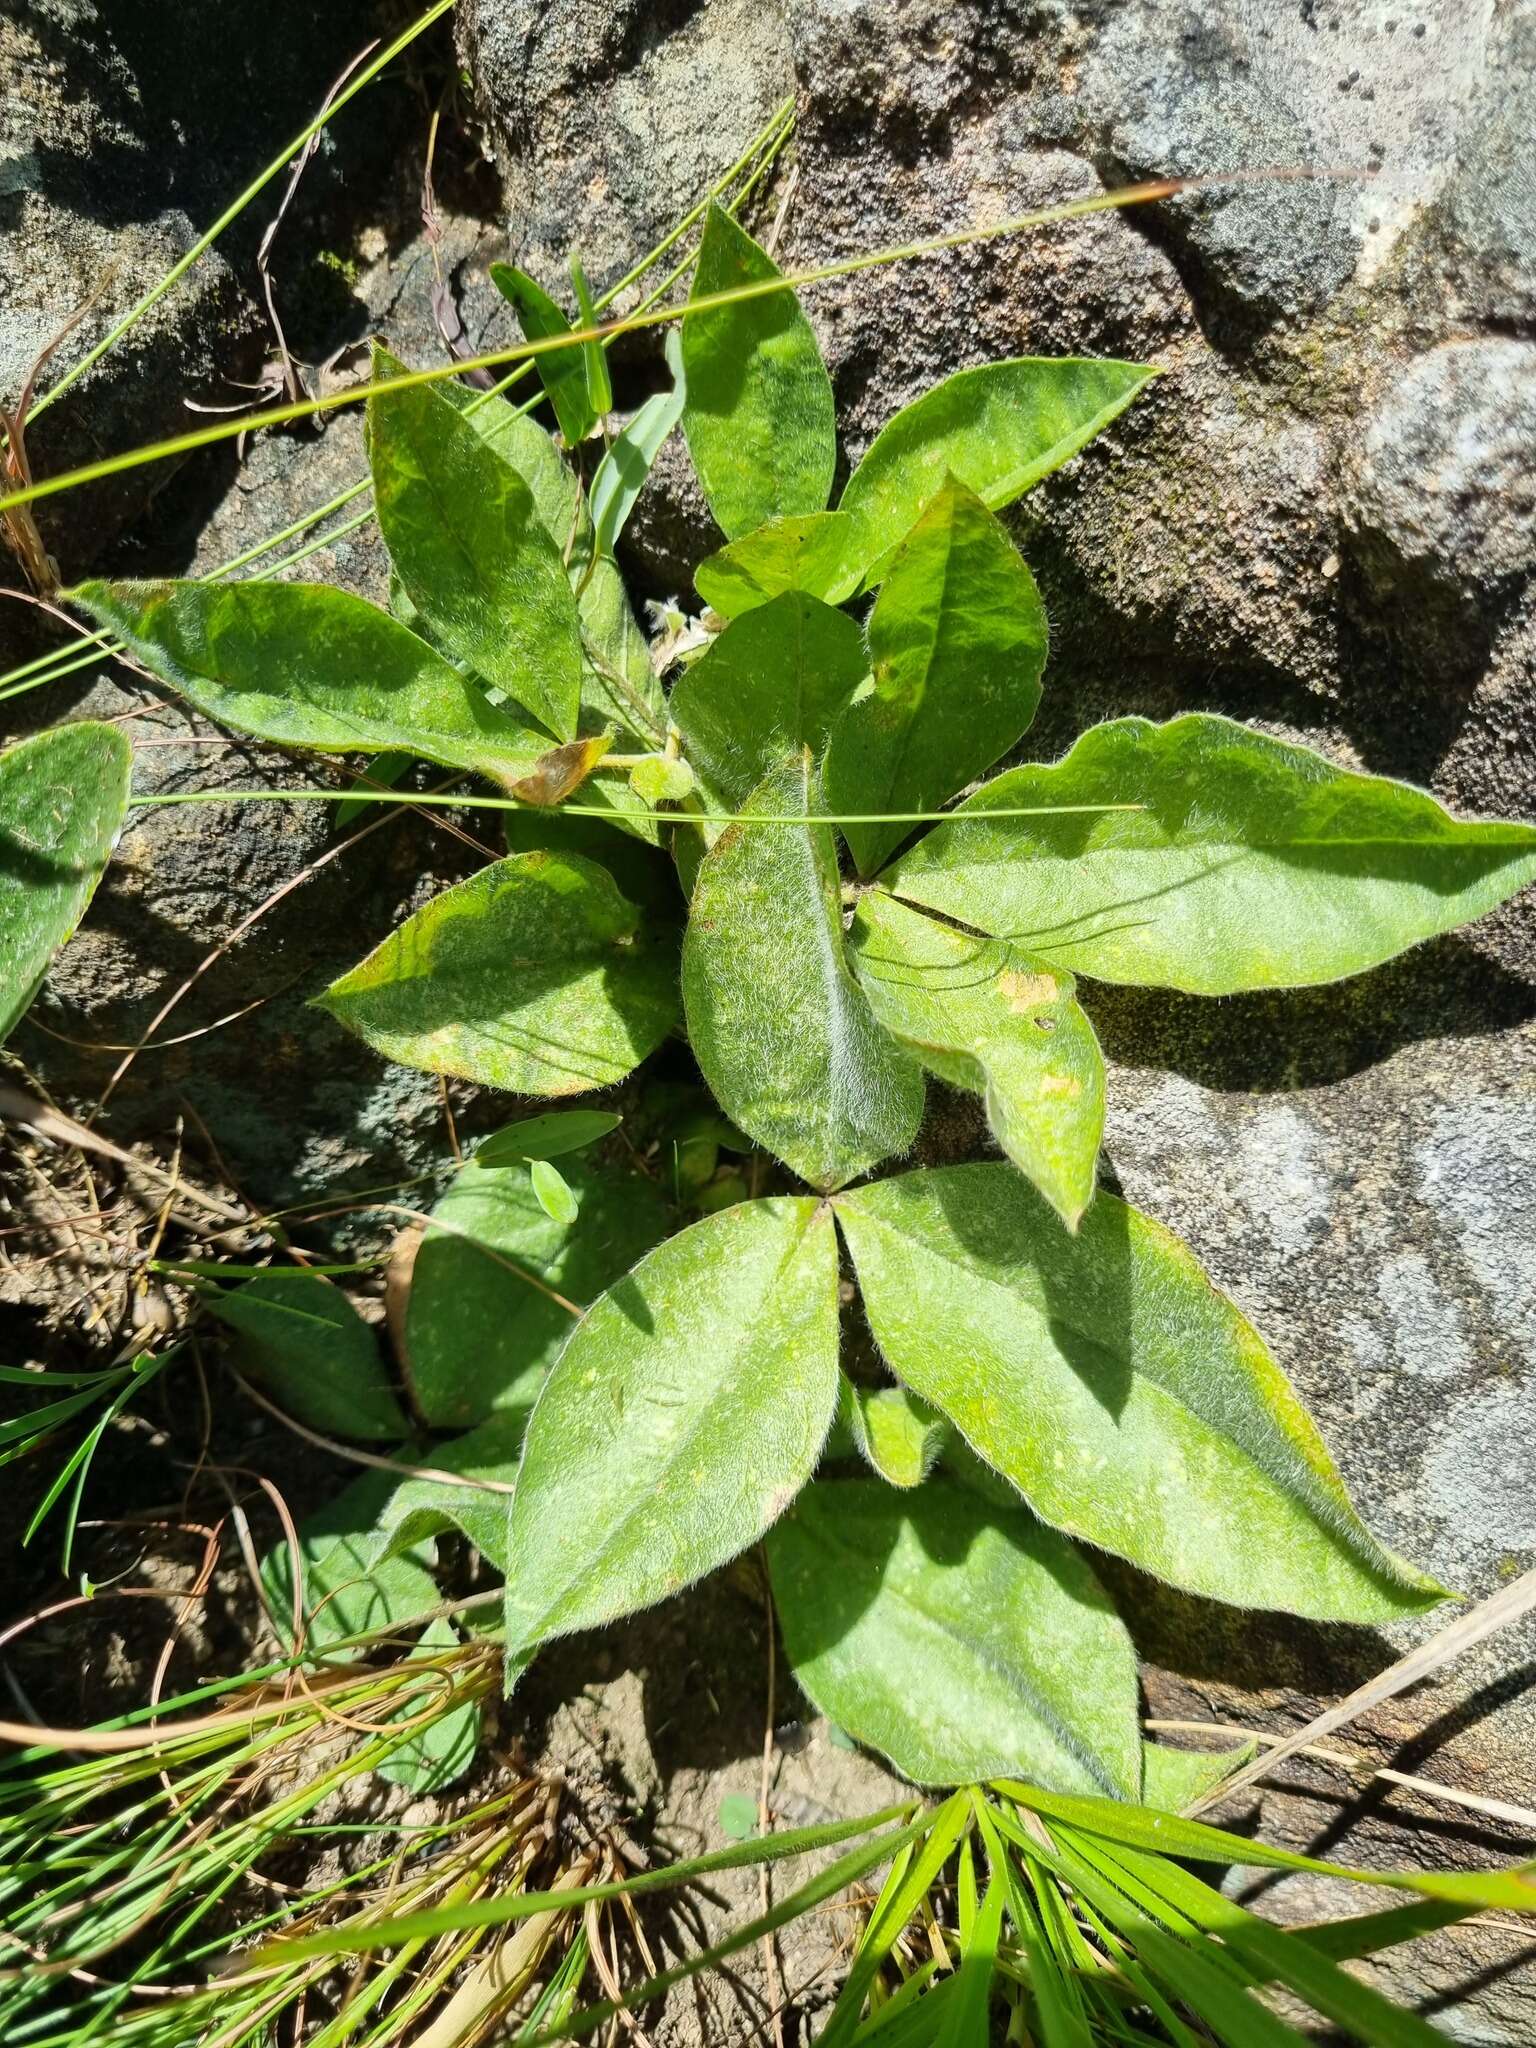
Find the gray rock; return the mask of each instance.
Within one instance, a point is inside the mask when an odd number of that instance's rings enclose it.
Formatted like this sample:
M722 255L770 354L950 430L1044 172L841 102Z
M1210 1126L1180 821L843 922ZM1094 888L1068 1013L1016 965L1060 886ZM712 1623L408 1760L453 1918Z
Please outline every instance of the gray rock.
M40 384L64 372L193 245L197 232L182 209L142 196L134 187L151 145L131 124L135 88L104 16L90 0L22 0L0 23L0 266L0 395L13 404L35 360L93 298L95 307L58 348ZM216 250L140 323L111 358L38 418L28 443L37 476L85 464L109 451L167 437L194 424L184 401L225 399L224 378L249 376L260 348L255 309ZM104 541L140 508L160 477L140 470L39 506L38 525L67 578L79 572L84 551Z
M1419 358L1390 386L1366 424L1358 449L1346 513L1354 551L1375 588L1385 597L1431 590L1467 599L1487 617L1508 589L1536 570L1536 343L1501 338L1443 344Z

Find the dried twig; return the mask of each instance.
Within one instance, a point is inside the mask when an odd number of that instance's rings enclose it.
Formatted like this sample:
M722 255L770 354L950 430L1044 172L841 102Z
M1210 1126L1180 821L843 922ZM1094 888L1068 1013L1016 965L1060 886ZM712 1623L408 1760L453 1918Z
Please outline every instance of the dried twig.
M1431 1638L1306 1725L1192 1803L1188 1811L1194 1815L1249 1786L1294 1755L1435 1672L1473 1646L1524 1616L1536 1605L1536 1572L1534 1568L1470 1609Z

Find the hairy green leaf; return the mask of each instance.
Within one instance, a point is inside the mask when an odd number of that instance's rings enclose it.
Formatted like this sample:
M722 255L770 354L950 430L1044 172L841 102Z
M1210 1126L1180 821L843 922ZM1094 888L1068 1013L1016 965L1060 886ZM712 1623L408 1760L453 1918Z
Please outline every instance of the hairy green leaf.
M984 1095L990 1126L1007 1155L1028 1175L1072 1230L1091 1200L1104 1117L1105 1066L1091 1023L1075 999L1072 975L1001 941L960 932L875 889L861 894L851 934L852 963L879 1022L942 1079Z
M567 348L550 349L533 358L538 376L554 410L561 435L569 448L585 440L596 424L585 344L573 343ZM531 343L572 333L570 323L557 304L535 279L513 266L499 262L489 265L489 276L497 289L514 307L525 339Z
M670 931L648 924L601 867L576 855L530 853L500 860L434 898L316 1001L383 1056L432 1072L450 1074L524 1094L562 1097L620 1081L659 1043L676 1022L676 957Z
M522 1163L494 1167L478 1157L463 1168L433 1210L416 1253L404 1328L407 1375L418 1410L436 1428L464 1428L502 1410L526 1414L574 1321L557 1295L583 1309L661 1239L667 1228L667 1211L654 1183L637 1174L571 1160L565 1174L580 1201L576 1225L558 1224L542 1210Z
M1252 1757L1258 1745L1251 1740L1241 1740L1233 1747L1217 1751L1176 1749L1162 1743L1146 1741L1143 1747L1143 1800L1147 1806L1177 1814Z
M845 1429L854 1449L887 1484L902 1489L916 1488L929 1476L949 1434L948 1424L931 1407L902 1386L871 1388L844 1378L840 1392L839 1426Z
M531 492L542 523L565 563L580 615L582 643L581 730L594 733L615 726L631 740L650 745L665 734L665 700L616 564L594 548L593 526L578 480L543 427L499 396L474 392L450 381L436 387L497 453L518 471ZM588 793L620 812L630 809L622 789L602 785ZM654 828L631 823L626 829L654 839Z
M683 324L683 353L688 385L683 422L692 458L713 514L729 540L777 516L816 512L826 507L836 461L834 400L829 378L810 324L789 288L737 303L688 313ZM780 275L770 258L722 207L710 204L691 294L697 300Z
M694 584L702 600L723 618L734 618L788 591L801 591L809 595L839 602L847 595L844 565L854 533L853 523L845 513L824 511L772 519L709 557L695 570Z
M125 816L132 771L131 746L121 727L83 720L41 733L0 753L0 1041L6 1037L30 1004L56 951L72 936L98 884Z
M516 723L463 678L449 662L386 612L349 593L326 585L264 581L213 583L173 581L153 583L85 583L71 593L72 599L123 639L143 665L217 722L283 744L329 752L398 751L508 784L527 774L548 743L544 735Z
M686 392L686 380L679 333L675 328L666 335L665 356L673 381L670 389L645 400L622 431L615 436L592 478L590 508L597 549L605 556L611 556L661 448L681 419Z
M832 729L869 670L860 629L853 619L802 593L791 590L732 622L677 682L671 697L671 716L682 735L689 759L716 800L710 808L738 807L776 763L805 746L819 756Z
M202 1303L216 1318L238 1334L241 1359L280 1408L314 1429L344 1437L376 1440L403 1437L410 1426L391 1389L373 1333L343 1292L327 1279L299 1268L274 1268L230 1290L208 1290Z
M622 1120L617 1113L603 1110L552 1111L508 1125L482 1142L476 1149L475 1160L482 1166L500 1166L519 1160L549 1159L589 1146L616 1129Z
M1171 1233L1113 1197L1100 1193L1073 1238L1012 1167L984 1163L910 1174L836 1199L873 1332L894 1372L953 1422L976 1451L1012 1482L1046 1521L1191 1591L1238 1604L1279 1608L1317 1619L1381 1620L1433 1606L1444 1590L1380 1546L1356 1515L1319 1435L1257 1333Z
M358 1551L379 1562L402 1553L417 1553L424 1540L450 1530L458 1530L497 1571L505 1568L507 1502L514 1484L526 1421L526 1409L507 1408L455 1439L435 1446L423 1457L430 1471L399 1479L373 1512L366 1539L359 1538ZM421 1613L423 1602L401 1614Z
M837 1400L837 1252L830 1214L811 1197L746 1202L699 1222L663 1243L597 1302L572 1335L546 1383L531 1419L509 1523L506 1607L507 1655L514 1662L554 1635L599 1624L658 1601L733 1557L763 1534L811 1476Z
M1155 371L1151 367L1105 359L1024 358L994 362L956 373L901 410L878 435L850 479L838 508L854 522L839 599L881 581L891 556L950 473L969 486L993 512L1003 508L1064 463L1124 410Z
M1128 1635L1082 1553L1023 1510L997 1511L964 1487L936 1478L909 1492L858 1479L819 1481L805 1491L767 1543L773 1587L789 1662L816 1706L919 1784L956 1784L1014 1772L1062 1790L1112 1791L1134 1799L1141 1783L1136 1658Z
M1536 826L1500 821L1458 821L1425 793L1402 783L1340 770L1316 754L1215 716L1191 714L1162 725L1131 717L1094 728L1056 765L1014 769L996 778L897 862L885 879L892 890L1101 980L1168 986L1206 995L1327 982L1374 966L1415 943L1476 918L1536 877ZM1006 808L1097 803L1138 804L1140 811L1016 818L989 815Z
M683 984L690 1042L710 1087L731 1120L815 1187L834 1188L912 1143L920 1123L923 1099L922 1072L880 1027L845 962L836 851L830 828L765 819L795 820L815 809L808 758L768 775L700 865L684 946Z
M825 757L824 782L830 809L842 813L933 810L995 762L1025 732L1035 715L1047 648L1047 621L1032 576L996 518L969 488L950 477L930 501L893 559L868 623L871 680L840 719ZM872 872L912 831L910 824L846 823L842 830L862 873Z
M562 740L575 737L582 676L580 620L565 565L523 476L452 403L429 385L385 392L368 401L369 452L377 517L396 570L432 641L463 659L477 676L522 706Z

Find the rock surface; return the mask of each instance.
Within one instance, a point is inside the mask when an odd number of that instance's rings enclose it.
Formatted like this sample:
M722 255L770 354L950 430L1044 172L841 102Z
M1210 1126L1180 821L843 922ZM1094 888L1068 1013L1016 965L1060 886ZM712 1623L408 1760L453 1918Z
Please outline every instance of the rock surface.
M1053 755L1093 717L1217 708L1319 746L1340 760L1421 781L1463 811L1536 811L1536 416L1536 195L1528 149L1536 12L1526 0L1470 6L1311 0L1267 8L1214 0L788 0L743 12L727 0L637 14L592 0L464 0L459 34L508 192L513 252L553 276L576 239L616 276L665 210L687 202L698 143L718 135L717 158L767 116L791 73L799 96L798 179L779 254L796 266L987 222L1138 177L1286 167L1371 169L1373 177L1234 184L829 285L806 296L833 374L849 462L897 407L955 368L1005 354L1090 352L1157 360L1167 374L1091 451L1025 501L1016 525L1051 610L1054 661L1031 752ZM1102 989L1089 998L1113 1063L1109 1151L1124 1190L1185 1235L1269 1335L1321 1422L1366 1514L1391 1542L1474 1593L1536 1562L1536 896L1342 989L1204 1005ZM1393 1657L1386 1639L1266 1624L1126 1586L1149 1658L1155 1712L1288 1724ZM1526 1624L1367 1721L1355 1736L1371 1759L1530 1805L1536 1792L1536 1630ZM1376 1862L1464 1863L1519 1847L1509 1833L1304 1767L1263 1801L1269 1831ZM1376 1966L1459 2040L1515 2043L1529 2037L1536 1944L1494 1927L1446 1933ZM681 454L660 464L630 533L636 571L670 589L717 539ZM1341 1905L1316 1885L1288 1879L1270 1908L1298 1920ZM532 24L557 82L526 65Z

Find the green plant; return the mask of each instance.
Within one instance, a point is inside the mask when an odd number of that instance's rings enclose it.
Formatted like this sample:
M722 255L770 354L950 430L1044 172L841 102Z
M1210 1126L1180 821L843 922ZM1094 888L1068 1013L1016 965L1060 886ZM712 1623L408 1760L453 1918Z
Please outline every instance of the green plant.
M834 511L833 392L808 322L763 251L719 208L709 215L671 396L727 545L697 570L716 625L666 692L627 602L611 546L656 441L656 420L605 450L601 520L582 484L585 441L604 395L586 339L536 358L575 459L526 416L453 388L387 387L400 367L381 351L369 422L375 502L395 568L393 615L323 585L86 584L71 595L160 679L233 728L324 752L397 751L500 785L513 851L420 910L320 998L340 1023L387 1057L524 1095L562 1098L619 1084L680 1025L724 1115L808 1188L733 1201L556 1304L566 1321L453 1416L458 1425L531 1412L509 1510L476 1504L474 1541L506 1573L505 1656L513 1679L549 1638L653 1603L763 1539L790 1662L813 1701L921 1783L969 1782L1011 1771L1054 1788L1138 1799L1146 1780L1131 1644L1082 1547L1102 1548L1194 1593L1321 1618L1380 1620L1433 1605L1444 1589L1383 1548L1357 1518L1320 1439L1258 1335L1168 1232L1094 1185L1103 1114L1103 1063L1073 976L1219 993L1335 980L1482 913L1536 874L1533 828L1453 819L1429 797L1210 716L1118 720L1087 733L1061 762L1010 768L942 811L1019 742L1038 703L1048 632L1035 584L996 515L1129 406L1153 372L1120 362L1021 360L960 372L897 415L857 465ZM927 1072L981 1094L1005 1160L870 1178L918 1139ZM839 1234L893 1386L840 1368ZM324 1426L385 1437L408 1426L386 1384L362 1400L358 1372L331 1387ZM313 1276L280 1274L221 1298L217 1312L245 1325ZM532 333L559 339L566 316L527 280L504 279ZM579 1245L588 1210L544 1180L532 1209ZM409 1349L431 1348L435 1321L415 1298ZM438 1385L451 1402L457 1362L438 1345Z

